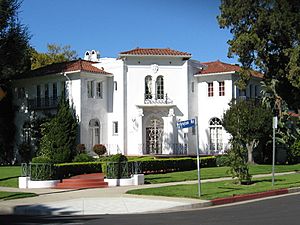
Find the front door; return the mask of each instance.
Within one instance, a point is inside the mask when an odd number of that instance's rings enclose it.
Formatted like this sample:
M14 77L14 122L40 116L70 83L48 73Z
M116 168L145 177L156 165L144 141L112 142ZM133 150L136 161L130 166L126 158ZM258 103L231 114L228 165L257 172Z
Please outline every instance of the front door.
M146 154L162 154L162 148L163 120L158 118L152 118L146 128Z

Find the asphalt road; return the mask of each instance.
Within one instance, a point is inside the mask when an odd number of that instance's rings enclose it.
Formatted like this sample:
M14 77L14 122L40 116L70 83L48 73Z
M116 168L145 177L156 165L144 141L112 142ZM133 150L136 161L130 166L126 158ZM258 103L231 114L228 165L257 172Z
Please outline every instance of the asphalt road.
M261 225L300 225L300 194L294 194L282 197L228 206L206 208L204 209L179 212L142 214L132 215L109 215L87 216L20 216L14 215L4 216L0 216L0 221L1 225L24 225L47 224L75 224L104 225Z

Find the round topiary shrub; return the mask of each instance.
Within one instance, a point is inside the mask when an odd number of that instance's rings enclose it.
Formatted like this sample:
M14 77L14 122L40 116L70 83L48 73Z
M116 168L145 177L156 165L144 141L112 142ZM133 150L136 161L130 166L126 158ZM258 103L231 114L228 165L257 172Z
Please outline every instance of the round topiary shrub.
M93 157L85 153L80 153L82 154L79 154L76 156L75 157L73 160L73 162L90 162L95 161Z
M99 156L104 155L107 151L105 146L101 144L96 144L95 146L94 144L93 151Z

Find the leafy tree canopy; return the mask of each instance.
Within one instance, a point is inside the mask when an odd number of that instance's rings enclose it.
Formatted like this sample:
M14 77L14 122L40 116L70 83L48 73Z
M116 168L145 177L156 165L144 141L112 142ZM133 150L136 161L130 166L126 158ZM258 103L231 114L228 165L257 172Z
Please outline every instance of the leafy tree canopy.
M0 163L12 163L15 157L13 149L15 130L14 119L15 111L12 101L11 80L15 78L20 74L30 69L30 58L29 35L26 27L20 23L17 17L20 4L19 0L0 0L0 86L1 90L0 111Z
M77 53L73 49L72 51L70 45L62 46L55 44L48 44L47 46L48 52L44 53L40 53L38 52L34 49L31 50L31 69L36 69L50 64L55 63L73 60L77 58Z
M226 131L230 133L235 141L248 150L248 162L253 163L252 153L254 148L258 143L261 138L267 137L271 134L272 126L272 112L258 102L256 102L253 100L244 101L243 99L238 101L234 101L230 104L230 108L224 113L223 118L222 124Z
M294 108L300 108L300 37L300 0L251 0L247 1L241 0L222 0L220 8L221 12L218 17L218 21L221 28L229 28L233 35L232 39L228 41L229 47L228 57L237 55L244 69L241 73L241 80L246 84L251 77L246 71L250 69L258 69L263 72L267 82L273 78L279 81L277 88L279 94L288 104Z

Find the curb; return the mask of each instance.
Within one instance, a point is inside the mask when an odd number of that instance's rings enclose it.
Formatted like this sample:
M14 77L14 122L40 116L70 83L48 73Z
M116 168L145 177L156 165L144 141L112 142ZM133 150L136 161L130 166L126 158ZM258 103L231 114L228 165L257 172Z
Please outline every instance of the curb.
M300 192L300 187L295 187L297 188L286 188L261 192L250 194L245 194L237 195L230 197L220 198L214 199L210 201L213 206L226 204L244 201L262 198L280 195L291 193L293 193Z

